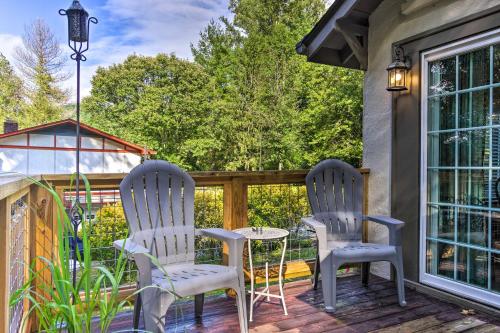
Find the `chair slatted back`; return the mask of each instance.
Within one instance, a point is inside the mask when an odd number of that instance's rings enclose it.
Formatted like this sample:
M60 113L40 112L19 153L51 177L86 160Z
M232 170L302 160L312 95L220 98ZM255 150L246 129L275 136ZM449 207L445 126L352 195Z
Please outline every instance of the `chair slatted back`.
M149 160L134 168L123 180L120 185L120 193L125 215L130 231L130 236L133 240L149 249L152 255L158 258L161 264L168 264L188 262L193 262L195 257L194 244L195 229L194 224L194 196L195 184L191 176L174 164L158 160Z
M323 223L327 226L328 236L329 240L361 241L362 237L362 215L363 193L363 179L361 173L350 165L340 160L331 159L323 161L318 164L310 171L306 177L306 184L308 197L312 212L315 218Z

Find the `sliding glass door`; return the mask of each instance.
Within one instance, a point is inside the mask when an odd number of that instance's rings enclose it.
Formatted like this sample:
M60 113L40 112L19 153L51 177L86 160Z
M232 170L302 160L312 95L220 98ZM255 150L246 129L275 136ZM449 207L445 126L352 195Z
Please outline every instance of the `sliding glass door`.
M424 53L422 57L422 172L421 267L421 280L425 283L500 307L500 41L498 33L491 32L487 35Z

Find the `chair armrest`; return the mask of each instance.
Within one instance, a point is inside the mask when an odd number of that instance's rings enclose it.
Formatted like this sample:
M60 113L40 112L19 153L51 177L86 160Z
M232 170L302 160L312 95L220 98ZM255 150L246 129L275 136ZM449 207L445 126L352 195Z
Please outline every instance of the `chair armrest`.
M217 239L224 241L235 240L243 240L243 242L246 238L242 235L238 233L220 228L209 228L205 229L197 229L198 236L199 235L209 237Z
M317 220L312 216L309 216L301 218L301 221L306 225L314 229L315 230L318 241L318 250L328 250L327 237L327 232L326 225L323 223Z
M244 243L246 239L243 235L227 230L219 228L209 228L207 229L197 229L196 231L197 235L208 237L220 240L225 242L229 249L229 260L228 264L235 267L242 268L243 266L243 253Z
M402 228L404 226L405 222L402 221L388 216L378 215L368 215L363 217L364 219L372 221L381 224L385 225L389 227L394 227L398 229Z
M144 247L135 242L131 239L127 239L117 240L113 242L113 246L117 249L119 250L123 250L126 255L132 255L132 256L140 254L147 254L151 253Z
M128 238L129 239L117 240L113 242L113 246L117 249L124 252L124 254L133 258L137 266L140 275L141 287L151 284L152 276L151 278L152 265L152 261L150 257L150 251L143 246L133 241L132 239Z
M393 218L388 216L378 215L373 216L369 215L363 217L364 220L368 220L379 224L384 225L388 228L389 232L389 244L395 246L401 246L401 230L404 226L404 222Z

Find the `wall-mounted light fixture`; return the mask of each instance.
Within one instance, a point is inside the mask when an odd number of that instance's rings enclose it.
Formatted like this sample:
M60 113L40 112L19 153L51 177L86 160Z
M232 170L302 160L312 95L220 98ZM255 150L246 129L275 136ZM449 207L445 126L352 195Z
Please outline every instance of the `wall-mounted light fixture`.
M400 46L394 46L394 53L393 62L387 67L388 77L388 84L386 89L389 91L401 91L408 90L409 76L409 72L411 65L409 58L405 57L403 48Z

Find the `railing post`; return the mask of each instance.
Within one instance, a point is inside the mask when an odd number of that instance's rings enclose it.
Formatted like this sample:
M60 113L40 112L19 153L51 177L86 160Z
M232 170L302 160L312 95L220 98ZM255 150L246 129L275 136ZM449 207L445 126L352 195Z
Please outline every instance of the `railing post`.
M51 195L51 213L49 213L51 217L52 225L51 224L52 230L52 252L53 260L59 261L59 245L61 240L59 240L58 235L59 227L58 223L61 223L62 232L63 236L67 231L63 229L67 227L61 219L61 221L57 221L58 214L63 214L65 211L60 211L59 207ZM59 197L62 203L64 204L64 188L59 186L54 188Z
M248 196L247 185L239 178L234 178L229 182L224 183L224 193L223 197L224 203L224 229L231 230L244 227L247 225L248 218L247 214L248 210Z
M40 186L33 185L31 189L32 207L35 213L31 215L31 224L34 248L32 250L32 259L41 256L51 260L54 258L54 252L56 248L54 242L54 235L55 217L53 214L53 199L51 194ZM40 277L45 283L50 284L52 281L50 273L47 269L43 270L46 266L44 262L37 260L36 263L36 270L39 272L43 271Z
M235 177L232 180L224 183L223 202L223 212L224 220L223 227L227 230L233 230L247 226L248 218L248 186L243 182L241 178ZM223 259L224 263L227 263L228 257L228 250L226 245L223 246Z

